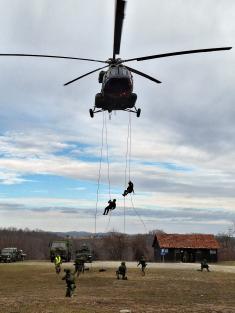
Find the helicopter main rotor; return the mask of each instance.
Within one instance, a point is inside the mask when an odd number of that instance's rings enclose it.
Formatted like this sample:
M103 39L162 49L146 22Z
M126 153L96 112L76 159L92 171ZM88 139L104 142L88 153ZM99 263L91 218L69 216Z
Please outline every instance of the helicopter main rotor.
M114 33L113 48L113 57L106 60L100 60L88 58L73 57L67 56L50 55L38 54L27 54L13 53L15 54L7 53L0 53L0 56L23 57L30 57L51 58L86 61L102 63L107 65L98 68L94 70L84 74L64 84L66 86L87 76L105 68L112 66L117 66L127 62L136 61L143 61L153 59L182 55L200 53L205 53L218 51L229 50L233 47L222 47L202 49L190 50L159 54L134 58L126 59L123 60L115 57L120 53L121 40L123 24L125 13L126 0L116 0L115 13ZM161 81L135 69L125 65L126 68L133 73L139 75L152 81L156 83L161 83Z

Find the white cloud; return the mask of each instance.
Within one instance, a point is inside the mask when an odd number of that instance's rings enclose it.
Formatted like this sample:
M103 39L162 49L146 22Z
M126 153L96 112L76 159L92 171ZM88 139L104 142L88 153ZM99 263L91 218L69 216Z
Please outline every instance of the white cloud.
M234 210L235 162L234 92L235 75L231 68L235 61L234 50L223 52L130 63L132 66L163 81L160 87L140 77L134 76L134 90L138 94L137 107L143 108L140 119L132 118L132 151L131 176L135 184L137 206L141 208L155 206L166 208L181 208ZM95 74L65 88L62 83L97 67L95 63L23 58L0 58L1 78L0 125L0 185L23 185L30 182L30 175L51 175L77 179L96 183L98 173L101 137L102 113L91 120L87 110L93 106L95 94L101 89ZM1 53L43 53L107 59L112 53L113 27L113 15L114 1L107 0L82 2L73 0L63 1L20 1L10 1L3 0L0 4L2 14L0 39ZM235 7L234 1L198 0L196 7L194 0L184 1L180 0L159 2L148 0L148 5L138 0L128 0L120 54L124 58L182 50L232 45L234 40L235 24L233 14ZM116 112L108 122L108 133L111 185L115 191L124 187L125 162L128 116L126 112ZM38 197L37 204L45 206L59 203L59 199ZM107 182L107 166L102 164L102 182ZM86 208L93 203L83 199L81 191L79 201ZM34 200L26 197L21 204L34 205ZM64 198L64 204L75 206L73 200ZM103 201L107 196L107 191L101 190ZM44 190L34 185L35 193ZM175 169L168 168L167 163L173 164ZM36 225L32 215L30 223ZM86 24L86 33L81 26ZM66 227L73 226L71 220ZM176 225L171 224L172 229L177 229ZM54 227L51 216L50 226Z

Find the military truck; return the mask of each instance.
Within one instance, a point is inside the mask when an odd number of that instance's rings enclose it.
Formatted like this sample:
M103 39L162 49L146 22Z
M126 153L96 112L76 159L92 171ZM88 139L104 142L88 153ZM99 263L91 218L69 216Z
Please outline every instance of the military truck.
M71 260L72 252L72 244L70 240L68 239L64 239L66 240L57 240L53 241L49 244L50 250L50 256L51 262L55 262L54 261L56 255L60 255L62 260L63 261L68 262Z
M7 248L3 248L1 251L0 258L0 262L5 262L12 263L10 262L23 261L25 259L26 255L23 251L14 247L9 247Z
M76 251L75 261L76 260L81 259L86 263L91 263L93 259L92 251L91 250L88 246L89 245L83 244L80 249Z

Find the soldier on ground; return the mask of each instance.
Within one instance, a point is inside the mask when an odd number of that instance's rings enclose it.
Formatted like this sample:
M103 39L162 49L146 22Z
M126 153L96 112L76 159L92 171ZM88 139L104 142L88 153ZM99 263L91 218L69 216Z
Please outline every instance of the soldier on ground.
M55 257L54 261L56 273L59 274L61 271L61 265L62 263L61 256L57 254Z
M128 186L126 190L124 190L124 193L122 195L125 197L128 193L132 193L133 192L134 194L134 185L130 180L128 183Z
M72 297L73 295L73 293L76 287L74 275L71 271L70 269L64 269L65 275L65 276L61 279L66 281L67 288L66 293L66 297Z
M145 269L147 265L146 261L145 260L144 256L141 256L141 257L138 264L137 263L137 268L140 264L141 266L142 275L145 276Z
M119 266L117 271L116 272L117 279L120 279L120 275L121 276L123 280L127 280L127 276L126 275L127 269L125 263L126 262L121 262L121 265Z
M74 262L75 268L74 274L77 273L77 277L78 275L79 277L80 273L84 273L85 269L85 261L84 257L81 256L81 257L75 259L75 264Z
M202 272L204 268L207 269L208 273L210 271L209 268L209 266L206 259L204 258L201 262L201 270Z
M107 215L108 214L110 210L114 210L116 207L116 199L112 199L114 200L110 200L108 201L109 205L105 208L103 215Z

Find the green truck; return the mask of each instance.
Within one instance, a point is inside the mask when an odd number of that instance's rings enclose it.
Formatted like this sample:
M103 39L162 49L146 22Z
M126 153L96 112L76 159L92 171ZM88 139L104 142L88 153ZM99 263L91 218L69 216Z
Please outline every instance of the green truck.
M70 240L68 239L64 239L66 240L56 240L51 242L49 246L50 248L50 259L53 263L56 255L60 255L62 260L63 261L68 262L71 260L72 254L72 244Z
M76 251L75 261L81 259L86 263L91 263L93 259L92 251L91 250L88 246L89 245L83 244L80 248L80 249Z
M17 248L13 247L9 247L7 248L3 248L1 251L0 258L0 262L11 263L11 262L24 261L26 254L21 250Z

